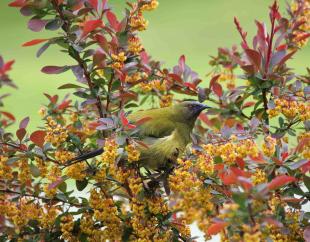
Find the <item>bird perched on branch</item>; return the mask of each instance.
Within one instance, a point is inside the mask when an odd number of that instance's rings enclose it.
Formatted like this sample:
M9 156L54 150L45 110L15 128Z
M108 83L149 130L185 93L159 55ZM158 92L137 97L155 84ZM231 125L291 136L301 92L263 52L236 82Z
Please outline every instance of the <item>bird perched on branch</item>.
M135 112L131 114L127 117L130 122L134 123L141 119L148 118L148 120L139 126L139 139L147 146L139 145L140 157L139 161L141 165L150 169L159 169L166 166L167 162L174 162L190 142L190 136L196 120L200 113L205 109L209 107L201 103L193 101L185 101L169 107L161 108ZM101 154L104 149L101 149L82 155L70 161L76 162L91 158Z

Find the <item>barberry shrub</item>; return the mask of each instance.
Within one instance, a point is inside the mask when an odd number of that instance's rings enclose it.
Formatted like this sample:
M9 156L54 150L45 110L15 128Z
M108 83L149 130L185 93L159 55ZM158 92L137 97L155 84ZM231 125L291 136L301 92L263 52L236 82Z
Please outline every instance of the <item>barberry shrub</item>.
M241 37L241 47L220 48L209 64L214 67L211 73L209 82L204 81L186 64L185 57L181 56L176 66L171 69L162 68L160 61L152 60L144 48L138 34L147 28L148 23L143 14L157 8L158 0L139 0L128 2L122 20L117 17L106 0L15 0L8 5L18 8L22 15L29 17L28 27L34 31L55 31L55 36L47 39L34 39L24 43L24 47L39 45L38 57L52 45L57 45L62 52L72 58L74 64L63 66L44 66L41 71L47 74L59 74L71 70L77 81L62 84L58 89L66 89L75 96L74 101L67 96L61 100L58 95L43 94L48 98L47 106L41 107L42 127L34 132L27 130L28 116L21 121L15 133L8 132L7 127L16 121L14 116L6 111L0 111L0 241L192 241L189 225L196 221L206 240L219 233L223 241L310 241L309 213L306 209L310 196L310 141L309 68L304 75L296 74L289 66L290 59L305 45L309 36L310 0L293 0L284 14L279 12L277 1L269 9L270 27L256 20L257 34L250 40L236 17L235 26ZM191 99L210 104L213 108L200 116L192 136L193 141L186 153L181 155L173 168L150 171L139 164L139 146L144 145L136 136L139 126L147 120L130 123L126 117L129 111L139 108L167 107L183 99ZM5 62L0 57L0 86L5 85L15 86L8 75L14 61ZM94 151L102 147L105 151L98 156ZM127 156L126 161L118 162L121 156ZM83 160L73 158L84 155Z

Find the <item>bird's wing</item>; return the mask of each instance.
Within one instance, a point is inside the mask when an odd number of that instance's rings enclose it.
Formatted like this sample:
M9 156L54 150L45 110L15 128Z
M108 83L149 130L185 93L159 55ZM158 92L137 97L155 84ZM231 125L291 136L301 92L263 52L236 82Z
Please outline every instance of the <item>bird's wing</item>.
M139 134L142 136L149 136L153 137L160 138L170 135L174 131L175 127L175 124L165 115L165 112L161 112L157 109L154 110L140 111L133 113L128 116L129 121L134 122L136 122L140 120L146 118L150 118L146 122L139 126L140 130Z

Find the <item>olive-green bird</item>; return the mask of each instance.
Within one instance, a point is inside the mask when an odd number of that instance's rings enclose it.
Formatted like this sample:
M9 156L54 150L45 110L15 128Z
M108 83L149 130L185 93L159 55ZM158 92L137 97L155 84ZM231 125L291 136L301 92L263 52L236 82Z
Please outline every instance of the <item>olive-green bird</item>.
M150 118L146 122L139 126L139 133L138 131L139 138L147 147L139 145L140 157L139 161L142 166L152 169L164 168L167 162L174 162L190 142L190 135L196 120L200 113L209 106L193 101L185 101L169 107L161 108L135 112L131 114L127 117L130 122L134 123L144 118ZM80 156L70 161L79 161L91 158L102 153L104 149L100 149Z

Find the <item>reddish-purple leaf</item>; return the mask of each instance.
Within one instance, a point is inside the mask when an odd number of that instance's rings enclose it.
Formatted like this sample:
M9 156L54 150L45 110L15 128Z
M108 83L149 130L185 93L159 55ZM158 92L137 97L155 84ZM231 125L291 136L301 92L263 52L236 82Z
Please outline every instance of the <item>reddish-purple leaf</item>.
M221 97L223 95L223 91L222 86L218 83L217 82L213 84L211 88L214 93L219 97Z
M30 139L33 143L42 148L44 144L44 139L46 135L46 132L42 130L37 130L39 131L35 131L30 135Z
M82 38L84 37L97 28L102 27L103 25L103 24L102 20L98 19L99 20L89 20L85 22L84 21L83 27Z
M7 117L8 118L13 121L15 121L15 119L14 115L8 112L2 111L0 111L0 113Z
M211 88L212 85L218 80L221 75L219 74L214 76L213 76L210 81L209 87Z
M19 128L24 128L24 130L27 126L29 122L30 118L28 117L24 118L21 122L20 121Z
M106 14L106 15L111 27L117 32L119 31L119 25L120 27L119 21L118 21L116 16L112 11L108 11Z
M21 141L22 141L26 134L26 132L25 128L21 128L17 130L16 133L17 138Z
M30 19L28 22L28 28L33 31L36 32L38 32L42 30L45 26L48 21L47 20L37 19Z
M278 66L281 66L295 54L297 50L295 50L293 51L288 54L279 62Z
M249 60L252 64L256 66L257 70L259 70L261 65L261 57L260 53L255 50L251 49L245 49L245 52Z
M55 188L63 182L65 180L61 177L58 177L53 183L49 184L48 189L50 190Z
M183 82L182 78L178 75L173 73L171 73L167 75L175 81L182 84Z
M252 65L244 65L240 67L249 74L252 75L256 72L255 69L256 68Z
M96 10L98 10L98 0L88 0L88 3Z
M310 226L306 227L303 233L303 238L304 238L306 242L310 242Z
M184 72L185 68L185 57L183 54L179 59L179 67L182 73Z
M120 116L121 122L123 126L129 129L133 129L137 127L136 126L129 123L129 122L126 116L125 117L125 113L122 111L120 114Z
M296 178L291 176L285 175L281 175L277 177L276 177L270 182L269 182L267 186L268 186L269 190L274 190L289 183L296 181Z
M64 72L68 70L70 68L67 66L46 66L42 68L41 71L42 72L46 74L59 74Z

